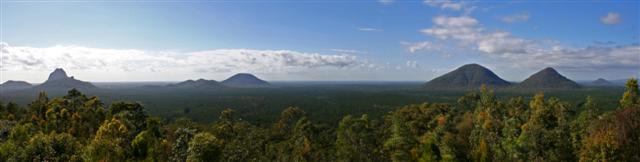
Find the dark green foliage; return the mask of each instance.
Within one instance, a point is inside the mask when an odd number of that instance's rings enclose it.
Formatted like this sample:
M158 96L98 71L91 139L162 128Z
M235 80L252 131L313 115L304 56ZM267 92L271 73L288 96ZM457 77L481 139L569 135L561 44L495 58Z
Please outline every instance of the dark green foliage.
M69 134L65 133L59 133L61 134L54 133L46 134L38 133L31 138L27 143L25 147L25 157L33 161L81 161L80 150L80 146L78 142L74 137Z
M188 145L191 139L195 134L196 130L192 129L184 128L179 128L174 134L176 137L172 145L171 154L171 161L183 162L187 160L188 154L188 150L189 146Z
M640 101L638 83L637 79L633 78L631 80L630 78L626 84L626 90L623 95L620 101L620 108L625 108L640 104Z
M335 125L347 114L368 114L371 119L378 119L399 107L406 105L425 102L438 103L456 103L460 97L468 93L468 91L452 91L422 90L419 82L371 84L361 84L353 83L342 85L314 85L296 87L291 86L279 88L284 83L279 83L278 88L243 88L214 90L200 89L168 89L142 88L83 90L83 92L97 96L104 103L103 107L108 108L112 103L124 100L142 103L149 115L157 116L167 120L175 120L179 118L189 118L195 122L212 123L218 119L217 114L227 108L233 108L236 116L254 125L265 126L278 119L280 113L285 107L296 106L307 112L309 119L315 122L324 123ZM575 90L544 91L549 96L554 96L573 105L579 105L588 96L592 96L598 100L603 111L615 110L619 105L620 95L624 92L624 88L620 87L603 88L597 87L588 87ZM10 101L22 105L27 105L37 99L39 91L26 91L22 92L0 94L0 100L4 101L5 105ZM503 100L507 100L512 97L522 96L526 103L536 92L507 89L495 89L496 98ZM47 96L51 99L66 95L67 92L47 91ZM190 113L185 113L184 109L188 109Z
M230 161L578 161L640 161L637 153L640 139L640 108L637 103L637 83L628 87L620 102L605 100L609 102L620 103L620 109L610 112L600 113L602 101L589 97L574 106L565 101L539 93L531 98L515 97L504 99L485 86L481 86L480 91L469 93L449 103L425 103L402 106L388 112L381 118L372 118L367 114L356 117L347 114L334 124L314 121L309 116L314 113L297 107L290 107L281 111L277 119L259 124L253 124L236 115L237 109L224 109L213 124L198 123L186 118L168 119L148 116L145 107L140 103L116 102L107 106L97 97L89 97L72 88L65 96L49 98L45 93L38 94L38 98L25 108L13 103L0 104L0 161Z
M583 146L580 150L580 161L640 161L640 146L640 118L640 107L629 107L617 110L610 115L598 120L592 131L589 131L583 142Z
M222 141L218 140L216 137L209 133L197 133L189 143L188 153L187 160L189 162L205 162L216 161L220 158L220 154L222 147Z
M336 139L335 143L336 147L336 155L339 161L379 161L384 159L376 159L380 157L379 153L381 148L377 147L382 143L376 137L374 124L372 124L367 115L363 115L359 118L353 118L352 116L348 115L341 120L336 130Z

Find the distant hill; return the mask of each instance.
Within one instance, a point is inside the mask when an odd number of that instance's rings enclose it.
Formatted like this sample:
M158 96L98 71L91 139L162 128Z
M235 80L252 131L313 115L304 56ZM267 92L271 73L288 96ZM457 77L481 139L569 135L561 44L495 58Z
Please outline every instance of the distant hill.
M590 86L617 86L617 85L609 81L602 78L598 78L598 79L593 81L588 84Z
M179 88L217 88L222 87L224 86L220 83L214 80L211 80L200 79L196 80L189 80L174 84L171 84L166 87Z
M17 81L9 80L1 84L0 85L0 90L4 91L21 90L31 88L33 85L27 82L23 81Z
M424 87L428 89L474 89L478 88L483 84L493 88L504 87L512 84L508 82L499 77L494 73L490 70L480 65L476 64L468 64L458 68L455 70L434 79L424 84Z
M98 88L92 84L91 83L78 80L73 77L68 77L66 73L63 69L59 68L57 68L50 74L47 80L43 83L34 87L35 89L50 90L56 89L57 90L67 90L72 88L85 89L91 89Z
M548 67L532 75L528 78L523 81L516 86L517 88L534 89L575 89L580 88L580 85L558 73L556 70L550 67Z
M262 80L251 74L245 73L239 73L221 82L223 85L231 87L266 87L270 86L270 83L266 82L267 81Z

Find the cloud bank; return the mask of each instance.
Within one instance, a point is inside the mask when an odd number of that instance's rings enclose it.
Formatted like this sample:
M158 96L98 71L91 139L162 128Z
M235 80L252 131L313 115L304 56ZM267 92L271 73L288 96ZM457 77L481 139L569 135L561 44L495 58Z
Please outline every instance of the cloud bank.
M494 59L498 64L502 64L504 67L531 68L540 68L549 66L558 67L580 71L592 71L595 69L640 69L640 45L636 44L622 45L595 45L579 48L565 46L555 41L540 41L517 37L506 31L489 31L481 27L477 19L467 16L437 16L432 19L434 26L420 30L421 33L435 39L432 41L425 41L413 43L406 47L408 51L414 53L420 51L439 51L444 46L458 46L470 49ZM451 42L455 44L445 44Z
M461 2L456 2L449 0L424 0L426 1L422 1L426 4L434 7L438 7L442 9L447 9L456 11L460 10L464 8L464 4Z
M44 48L10 46L6 43L0 43L1 50L0 71L5 72L28 71L43 71L47 72L59 67L71 70L84 71L90 70L114 72L159 73L171 74L176 73L229 73L246 72L268 74L277 74L298 73L312 71L335 70L366 69L376 66L352 55L344 54L326 54L310 53L287 50L263 50L241 49L221 49L191 52L150 51L127 49L106 49L75 46L56 46Z

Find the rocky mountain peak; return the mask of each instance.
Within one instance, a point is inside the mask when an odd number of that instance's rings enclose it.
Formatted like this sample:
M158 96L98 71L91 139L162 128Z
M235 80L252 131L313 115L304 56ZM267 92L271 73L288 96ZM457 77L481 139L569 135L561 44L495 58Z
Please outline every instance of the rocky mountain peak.
M51 73L50 74L47 80L48 81L58 80L70 78L66 75L68 74L61 68L57 68Z

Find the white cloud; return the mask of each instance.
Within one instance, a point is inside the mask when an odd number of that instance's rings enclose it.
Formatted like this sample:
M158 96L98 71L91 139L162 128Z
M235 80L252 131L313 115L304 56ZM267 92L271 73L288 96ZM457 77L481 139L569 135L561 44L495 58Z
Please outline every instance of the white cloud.
M575 70L592 70L615 69L640 69L640 45L626 45L624 46L591 46L583 48L573 48L555 47L551 49L543 49L530 52L525 55L506 55L500 57L509 60L512 67L520 67L537 68L549 66Z
M478 40L477 45L478 50L486 53L495 54L502 54L527 53L527 49L530 42L523 39L517 38L512 37L510 33L506 32L494 32L496 33L491 33L483 36L482 38Z
M406 47L409 52L433 49L435 44L441 44L438 42L451 42L456 43L461 47L474 50L496 60L501 64L507 64L511 67L520 67L539 68L548 66L568 68L578 70L582 70L598 68L606 68L610 69L621 68L627 69L632 68L640 69L640 45L612 46L592 46L584 48L572 48L566 47L557 42L551 41L538 41L521 38L514 36L509 32L503 31L487 31L480 27L477 20L468 16L454 17L438 16L433 19L435 25L429 28L420 30L421 33L436 38L436 41L423 42L419 42Z
M384 30L376 28L364 27L359 27L357 28L356 29L356 30L370 32L379 32Z
M462 9L463 5L460 3L445 3L441 5L441 8L444 9L458 10Z
M479 22L475 19L467 16L455 17L442 16L438 16L433 19L434 27L429 28L420 30L420 32L430 36L433 36L440 39L452 39L468 41L472 41L477 40L482 29L475 27Z
M232 73L241 72L264 73L282 74L313 71L332 70L365 69L377 66L355 56L346 54L335 54L331 55L284 50L222 49L184 53L176 52L148 51L125 49L104 49L75 46L57 46L45 48L23 47L16 47L0 42L2 48L0 66L0 70L4 72L33 71L40 71L47 72L55 68L61 67L68 70L87 71L95 71L131 73L144 73L181 74L214 73ZM109 79L99 78L105 80Z
M357 53L364 53L364 52L356 50L348 49L331 49L329 50L334 52L341 53L353 54Z
M434 7L438 7L442 9L447 9L451 10L458 11L464 8L464 4L461 2L456 2L449 0L424 0L426 1L422 1L426 4Z
M440 26L455 27L467 27L474 26L478 24L478 21L475 19L468 16L453 17L443 16L438 16L433 19L433 23Z
M529 41L511 36L511 33L502 31L490 32L485 31L484 29L478 26L478 21L474 18L466 16L454 17L438 16L433 19L435 26L420 30L424 34L434 37L441 40L453 40L465 45L472 45L471 49L475 49L490 54L503 54L526 53L528 49L531 46ZM411 51L410 47L409 51Z
M401 43L407 46L407 50L411 53L415 53L415 52L423 50L432 51L436 51L441 49L441 47L439 44L435 44L431 42L427 41L423 41L425 42L407 43L405 42Z
M528 13L524 12L523 13L519 13L502 17L500 20L506 23L513 23L520 22L524 22L529 20L530 16Z
M620 22L620 15L617 13L613 12L609 12L606 16L601 17L600 21L604 24L610 25L617 24Z

